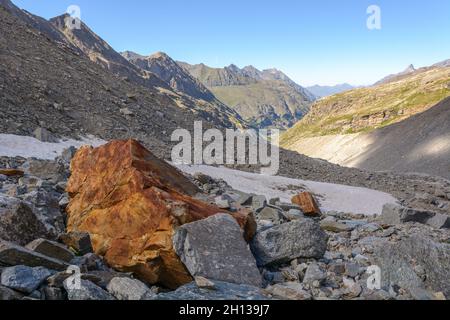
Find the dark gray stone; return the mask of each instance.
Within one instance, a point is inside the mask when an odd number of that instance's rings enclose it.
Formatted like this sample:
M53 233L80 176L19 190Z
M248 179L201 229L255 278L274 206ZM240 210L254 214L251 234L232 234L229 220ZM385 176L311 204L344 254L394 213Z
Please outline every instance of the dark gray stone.
M0 285L0 301L6 301L17 300L21 300L23 296L24 295L20 293L4 286Z
M36 290L47 278L51 276L54 272L42 267L37 267L33 268L19 265L17 266L6 268L2 271L1 278L1 284L7 287L24 293L29 294Z
M93 250L89 233L85 232L69 232L60 235L59 240L69 247L72 248L77 251L80 255L84 255L93 252Z
M328 237L324 231L320 228L319 224L311 219L303 219L280 225L261 232L257 233L251 243L251 248L259 266L275 265L285 263L297 258L313 258L320 259L324 254L327 247Z
M246 242L243 237L242 231L235 219L227 214L218 214L208 218L181 226L176 232L173 238L174 249L193 277L194 276L201 276L208 279L243 284L248 284L257 286L261 286L261 276L256 266L255 260L252 255Z
M213 281L215 286L213 290L201 288L198 287L195 282L186 285L179 288L175 291L167 293L159 293L153 300L188 300L192 301L199 300L269 300L262 292L260 288L253 286L240 284L228 283L220 281Z
M0 235L3 240L14 242L20 245L24 245L33 240L40 237L47 237L51 236L45 225L38 217L29 205L22 201L0 194Z
M26 248L39 253L43 254L47 256L67 262L69 262L75 257L73 253L64 246L58 243L48 240L40 238L42 239L37 239L26 245Z
M13 244L13 243L0 240L0 264L6 265L8 266L23 265L31 267L37 267L41 266L49 269L61 271L66 269L70 265L63 261L46 256L42 254L35 252L23 247Z
M326 273L318 264L314 263L312 263L307 267L304 278L303 279L303 283L308 284L310 284L316 281L320 283L322 283L326 278Z

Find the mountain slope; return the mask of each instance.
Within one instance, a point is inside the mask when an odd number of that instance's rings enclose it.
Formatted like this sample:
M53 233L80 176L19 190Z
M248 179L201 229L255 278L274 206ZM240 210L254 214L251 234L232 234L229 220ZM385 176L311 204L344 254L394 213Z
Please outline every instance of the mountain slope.
M418 172L441 176L450 180L450 97L422 113L418 114L398 123L367 133L316 137L300 139L290 145L290 149L300 152L306 155L327 160L340 165L376 171Z
M346 84L340 84L333 86L324 86L316 85L305 88L317 98L321 98L332 95L351 90L355 88L355 87L349 84L345 83Z
M290 79L286 75L279 71L274 69L261 71L251 66L241 69L234 65L223 68L211 68L203 64L193 65L181 62L179 62L180 65L212 91L217 98L235 110L252 126L260 128L274 127L282 129L289 128L307 112L313 99L313 95Z
M159 155L166 155L169 151L170 133L179 127L191 129L194 121L202 118L186 106L183 110L177 101L169 94L161 94L157 88L144 88L116 76L108 70L93 62L84 55L77 54L68 47L62 47L53 41L49 41L47 36L11 12L10 8L0 7L0 132L30 136L37 127L44 127L60 137L70 137L75 138L91 134L104 139L133 137L141 140ZM204 127L210 126L206 121Z
M161 95L165 95L172 99L182 108L190 109L206 120L213 123L219 127L226 127L231 128L244 125L242 119L232 110L226 106L220 103L211 101L201 101L194 96L191 96L180 91L174 91L171 87L171 83L166 81L150 70L143 69L129 61L119 53L114 50L111 46L95 33L85 24L81 22L81 29L71 29L66 26L65 20L68 15L61 15L50 20L50 22L64 34L71 44L77 47L83 52L93 61L125 80L150 89L156 88Z
M127 59L127 60L144 70L151 72L159 76L159 78L166 82L174 89L197 99L202 99L206 101L214 102L216 99L212 93L202 84L194 78L166 54L161 52L159 52L147 57L141 56L132 52L128 51L121 54Z
M399 80L371 87L356 89L321 99L312 106L310 112L282 137L282 144L287 147L301 138L308 137L361 132L366 132L398 122L428 109L450 95L450 68L433 67L420 69Z

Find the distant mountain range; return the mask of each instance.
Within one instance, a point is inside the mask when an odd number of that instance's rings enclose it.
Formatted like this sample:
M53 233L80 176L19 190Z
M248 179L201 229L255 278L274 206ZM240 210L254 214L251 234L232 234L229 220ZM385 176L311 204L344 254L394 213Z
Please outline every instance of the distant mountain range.
M300 119L309 111L309 107L315 98L309 91L297 84L282 72L276 69L265 70L261 71L252 66L241 68L233 65L223 68L212 68L202 64L193 65L183 62L178 62L183 68L202 83L220 100L232 108L251 126L260 128L271 127L287 129Z
M340 84L333 86L326 86L316 85L308 87L305 88L310 92L317 98L321 98L339 93L354 89L356 87L346 83L342 84Z

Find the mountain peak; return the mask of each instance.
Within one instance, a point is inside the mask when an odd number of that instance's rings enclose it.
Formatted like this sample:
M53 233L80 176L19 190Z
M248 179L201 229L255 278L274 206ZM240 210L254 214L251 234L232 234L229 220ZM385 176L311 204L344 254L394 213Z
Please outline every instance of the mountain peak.
M165 53L166 52L159 51L149 56L149 58L156 59L163 59L167 60L169 59L171 60L170 56Z
M408 73L416 71L416 70L413 64L410 64L404 71L404 73Z

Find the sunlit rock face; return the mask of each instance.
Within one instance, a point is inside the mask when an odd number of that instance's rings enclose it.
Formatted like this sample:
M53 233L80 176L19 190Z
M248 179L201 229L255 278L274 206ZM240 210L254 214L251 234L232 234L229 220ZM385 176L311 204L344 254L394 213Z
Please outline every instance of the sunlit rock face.
M202 219L224 211L215 206L197 200L191 197L199 191L184 175L165 162L157 158L135 140L114 141L98 148L82 147L73 158L71 165L71 175L67 189L71 199L67 208L68 218L68 231L87 231L92 239L94 251L103 256L112 267L125 272L133 272L141 279L151 284L158 283L174 288L192 281L191 276L173 249L172 236L178 226ZM247 237L254 223L245 213L232 214L241 226L247 230Z

